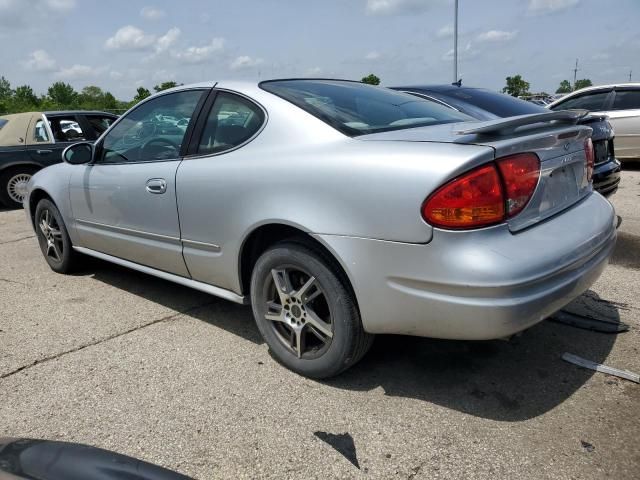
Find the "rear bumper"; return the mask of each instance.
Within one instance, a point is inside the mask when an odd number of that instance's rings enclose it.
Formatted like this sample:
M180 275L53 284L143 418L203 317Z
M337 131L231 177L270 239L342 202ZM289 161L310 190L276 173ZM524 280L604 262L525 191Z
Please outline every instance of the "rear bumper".
M609 161L603 163L595 166L593 177L593 188L599 193L605 196L611 195L617 191L621 178L621 163L613 157L610 157Z
M432 241L425 245L326 235L315 235L340 259L353 285L359 305L365 330L371 333L401 334L441 338L477 340L505 337L530 327L563 307L589 288L603 271L615 245L616 236L614 211L609 202L599 195L592 194L563 213L526 230L512 235L505 225L469 232L435 230Z

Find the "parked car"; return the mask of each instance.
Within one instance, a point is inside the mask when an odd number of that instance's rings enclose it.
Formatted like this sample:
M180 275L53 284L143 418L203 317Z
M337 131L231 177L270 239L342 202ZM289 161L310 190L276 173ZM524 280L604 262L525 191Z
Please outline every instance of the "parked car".
M414 94L428 100L435 101L469 115L480 120L488 120L505 117L541 113L545 113L546 109L532 102L525 101L508 95L484 89L452 85L426 85L426 86L392 87L394 89ZM608 197L617 191L620 181L621 166L614 153L614 131L606 116L599 114L592 114L578 121L580 124L587 125L593 129L592 139L596 156L593 177L593 189Z
M575 125L577 112L557 112L480 122L452 109L391 90L350 81L301 79L253 83L221 82L179 87L153 95L122 116L96 143L84 142L66 148L64 162L37 173L29 183L25 206L47 264L56 272L70 272L86 254L185 285L243 304L251 303L256 324L276 359L293 371L320 379L338 374L361 359L378 333L479 340L506 337L536 324L580 295L598 278L614 248L616 233L613 206L590 188L593 154L589 128ZM166 135L146 125L158 109L191 119L185 133Z
M627 83L584 88L571 93L554 102L547 107L552 110L579 109L586 109L598 114L606 115L614 128L616 137L615 150L617 158L623 161L640 160L640 83Z
M96 140L113 122L117 117L109 113L84 111L60 111L56 112L31 112L8 115L0 117L0 204L9 207L21 207L28 181L34 173L42 168L62 161L61 155L64 148L75 142L86 140Z

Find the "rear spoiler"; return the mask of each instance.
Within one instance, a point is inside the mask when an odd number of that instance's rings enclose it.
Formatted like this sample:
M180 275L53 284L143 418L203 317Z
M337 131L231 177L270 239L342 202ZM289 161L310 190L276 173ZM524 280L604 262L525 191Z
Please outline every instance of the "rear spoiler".
M472 134L482 134L497 133L504 134L513 131L519 127L531 125L539 123L553 122L560 123L575 124L581 119L590 113L586 110L564 110L560 111L553 111L546 113L523 115L504 118L484 122L474 123L475 126L469 128L458 130L454 133L461 135Z

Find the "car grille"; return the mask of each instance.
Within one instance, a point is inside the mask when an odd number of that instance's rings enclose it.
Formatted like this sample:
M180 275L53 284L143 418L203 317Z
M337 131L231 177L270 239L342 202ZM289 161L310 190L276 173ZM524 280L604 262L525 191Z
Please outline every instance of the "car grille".
M593 142L595 157L595 165L598 165L607 162L609 155L609 140L599 140L594 142Z

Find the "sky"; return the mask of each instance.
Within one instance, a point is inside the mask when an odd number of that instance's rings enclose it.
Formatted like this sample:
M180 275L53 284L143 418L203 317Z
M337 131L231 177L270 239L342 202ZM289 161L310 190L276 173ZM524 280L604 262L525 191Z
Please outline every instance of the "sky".
M0 0L0 73L15 86L28 83L41 95L53 81L66 81L78 89L95 84L123 100L131 99L139 85L151 90L157 83L173 80L179 83L232 79L253 80L307 76L357 79L374 72L386 86L453 82L453 0L27 0ZM589 78L596 84L628 81L630 69L634 80L640 80L640 0L459 0L459 74L464 84L499 90L504 86L506 76L521 74L531 85L531 91L555 91L562 79L572 80L575 61L579 59L578 78Z

